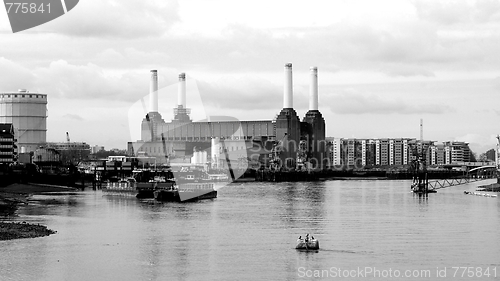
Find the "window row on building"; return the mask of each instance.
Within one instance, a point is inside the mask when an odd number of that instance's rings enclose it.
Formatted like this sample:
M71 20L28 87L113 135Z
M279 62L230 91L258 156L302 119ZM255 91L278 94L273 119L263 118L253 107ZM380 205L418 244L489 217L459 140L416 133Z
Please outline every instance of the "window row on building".
M379 139L327 138L329 146L328 156L330 164L336 166L342 165L348 167L385 166L400 166L410 164L414 156L420 152L417 140L413 138L387 138ZM449 141L439 143L435 141L423 141L423 145L424 149L423 153L428 165L443 165L461 162L470 162L472 159L470 149L467 142Z
M26 97L33 98L46 98L46 95L39 95L31 94L27 95L9 94L2 94L1 93L0 98L18 98L18 95L21 98L28 98Z
M12 163L16 160L17 148L15 142L15 137L14 128L12 124L4 123L0 123L0 164Z

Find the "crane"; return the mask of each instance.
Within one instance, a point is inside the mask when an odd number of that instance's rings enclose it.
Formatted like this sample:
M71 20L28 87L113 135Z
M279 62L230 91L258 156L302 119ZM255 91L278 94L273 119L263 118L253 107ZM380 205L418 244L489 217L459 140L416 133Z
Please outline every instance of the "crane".
M149 141L153 141L154 139L154 126L152 122L154 121L150 118L149 114L146 114L146 117L145 117L149 127L151 135L151 140Z
M498 143L496 147L495 159L497 170L499 170L499 174L500 172L500 160L499 162L500 158L500 135L497 135L497 139Z
M283 142L286 137L287 137L287 133L285 133L283 137L279 142L274 145L271 151L271 153L270 166L271 170L281 170L282 166L281 164L281 160L279 156L281 152L283 149Z
M231 179L234 182L236 180L233 169L232 170L231 162L229 158L229 155L225 146L225 142L222 138L220 144L221 142L222 149L225 155L226 162L230 173Z
M299 149L297 153L297 160L296 162L297 170L301 171L306 170L308 170L309 166L308 160L307 157L308 150L307 146L307 142L305 140L301 140L299 143Z
M167 150L166 145L165 138L163 133L161 133L161 137L163 148L163 152L165 159L167 165L169 165L169 159Z

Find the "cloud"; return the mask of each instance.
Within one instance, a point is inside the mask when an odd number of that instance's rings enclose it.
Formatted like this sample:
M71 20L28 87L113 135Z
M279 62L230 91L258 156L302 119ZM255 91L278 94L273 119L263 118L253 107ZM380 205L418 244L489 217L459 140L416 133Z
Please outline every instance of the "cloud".
M157 69L164 65L169 65L170 57L167 53L162 51L148 50L146 51L138 49L134 47L125 47L121 46L116 48L108 48L96 54L91 61L96 64L105 69L109 68L118 69L129 69L144 68Z
M214 82L198 81L198 89L205 105L221 108L242 109L248 111L255 110L280 108L282 104L283 91L282 88L267 80L259 77L247 76L239 78L231 77L227 76Z
M74 120L77 121L84 121L85 119L80 116L76 114L66 114L62 116L63 118L68 119Z
M477 153L477 156L489 150L490 149L495 148L497 143L496 135L485 135L474 133L470 133L468 134L462 135L455 138L454 141L461 141L469 143L469 146L473 152Z
M34 76L31 70L13 62L3 57L0 57L0 91L14 91L18 89L29 88L33 86Z
M19 63L15 63L0 56L0 91L15 91L19 89L26 89L46 94L53 98L94 100L98 102L106 101L123 102L135 101L139 98L149 94L150 74L150 69L157 69L160 88L177 83L178 71L160 67L122 71L114 71L102 66L91 63L81 64L73 64L64 60L53 61L46 65L29 69ZM109 48L102 55L108 55L116 58L120 57L119 53ZM126 52L135 52L131 49Z
M138 97L149 93L149 70L144 70L137 72L130 71L119 74L108 74L104 69L97 65L90 63L83 65L79 65L71 64L64 60L59 60L51 62L48 66L28 69L19 64L14 63L4 58L0 58L0 79L1 91L13 91L22 88L47 94L52 97L66 99L73 98L96 100L98 101L103 100L134 101ZM166 70L161 77L168 77L162 80L170 81L174 80L175 74Z
M162 36L173 24L179 20L178 11L178 2L174 0L164 0L148 1L134 0L132 1L80 1L79 4L64 17L41 26L41 30L63 34L68 36L85 37L125 38L129 39L153 36Z
M384 72L385 72L390 76L402 76L406 77L417 76L430 77L434 77L436 76L434 72L428 70L423 67L419 66L400 64L389 64L385 67L384 68Z
M409 21L392 26L388 29L378 29L369 25L356 24L344 22L324 27L291 29L287 36L275 36L276 30L264 30L236 24L229 25L222 33L222 37L214 38L201 36L188 38L162 38L155 44L150 44L150 51L167 52L162 46L168 46L168 51L172 55L162 60L172 65L183 65L184 67L200 69L200 66L220 72L247 72L274 71L277 65L290 61L299 66L317 65L324 71L368 71L384 73L390 76L418 76L431 77L441 70L456 70L457 65L469 70L471 62L476 63L476 67L481 68L488 66L497 67L494 62L499 61L500 57L494 52L488 50L500 47L500 37L497 41L493 35L489 36L481 42L460 38L443 38L439 29L434 25L426 23Z
M414 4L419 18L435 22L442 24L447 25L455 24L461 22L466 22L471 20L471 6L467 2L463 1L449 1L445 2L441 1L415 1Z
M447 26L451 25L476 22L474 23L480 23L500 21L500 2L493 0L461 1L462 0L446 1L429 1L414 1L413 3L416 9L417 15L419 18L424 20Z
M490 22L494 21L499 22L500 20L500 2L495 0L485 0L481 1L477 1L475 7L476 5L476 12L474 16L474 19L478 22Z
M330 25L298 27L260 28L238 23L228 23L217 37L200 34L176 34L172 30L183 24L177 13L178 3L171 1L164 6L159 2L141 1L107 1L103 2L83 1L66 16L40 27L39 33L21 34L15 40L8 37L2 48L2 55L13 61L19 61L32 65L42 66L61 59L75 65L94 64L106 69L123 70L167 67L188 72L216 72L222 75L229 73L253 73L274 71L289 60L298 66L317 65L322 71L337 72L341 71L348 72L364 71L395 77L437 77L445 71L498 70L500 56L497 51L500 47L499 25L495 22L488 24L472 21L460 24L440 24L414 14L404 19L392 20L379 24L369 22L342 20ZM448 3L419 2L415 4L422 12L422 16L445 13ZM474 6L463 4L452 4L467 7L476 11L491 12L484 16L496 20L495 2L480 1ZM39 52L20 52L19 46L36 45ZM54 34L43 34L40 29L49 30ZM90 13L93 8L97 14ZM160 23L155 22L157 17Z
M398 98L390 99L383 98L378 95L372 94L366 94L360 93L352 89L343 90L343 93L330 95L328 99L332 101L329 106L334 113L341 114L401 114L405 115L412 114L443 114L451 111L452 109L448 105L434 104L422 104L410 103Z
M141 85L139 77L130 73L118 77L106 75L102 68L94 64L89 63L85 65L74 65L62 60L51 62L48 67L35 70L37 84L44 92L56 97L65 98L76 98L95 99L97 100L119 98L122 100L130 100L134 92L147 92L146 88L148 84Z

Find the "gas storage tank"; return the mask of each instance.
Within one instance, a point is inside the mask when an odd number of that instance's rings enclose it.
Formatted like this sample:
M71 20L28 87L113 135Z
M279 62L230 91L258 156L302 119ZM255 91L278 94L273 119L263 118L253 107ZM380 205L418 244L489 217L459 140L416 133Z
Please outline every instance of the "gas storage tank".
M47 128L46 124L47 114L47 94L33 93L23 89L21 89L16 92L10 92L0 93L0 123L9 123L13 124L17 141L18 152L26 152L35 151L38 145L43 142L46 142L46 134Z

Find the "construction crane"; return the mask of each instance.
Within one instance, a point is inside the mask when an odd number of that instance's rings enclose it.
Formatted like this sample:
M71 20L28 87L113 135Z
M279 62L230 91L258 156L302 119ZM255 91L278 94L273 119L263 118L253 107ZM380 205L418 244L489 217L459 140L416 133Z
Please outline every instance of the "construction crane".
M70 137L68 132L66 132L66 139L69 144L70 141Z
M169 161L168 153L167 151L166 144L165 140L164 135L165 134L161 133L161 137L163 148L163 152L167 166L168 165L170 164Z
M423 142L423 119L420 119L420 141Z
M149 114L145 114L147 115L145 117L149 127L151 135L151 141L155 140L154 139L154 132L153 130L154 126L152 122L154 121L152 119L151 121Z
M307 157L308 148L307 147L307 141L303 140L301 140L299 144L299 149L297 152L297 157L296 164L297 170L301 171L305 171L309 169L309 165Z
M231 163L228 152L227 153L227 148L225 146L225 142L223 138L221 138L220 144L221 142L222 149L225 155L225 157L229 172L230 172L231 180L234 182L236 180L233 169L232 168Z
M285 133L283 137L279 142L274 145L271 151L271 153L270 166L271 170L281 170L282 166L281 160L279 156L281 152L283 149L283 140L287 137L287 133Z
M421 194L434 193L436 192L435 188L429 186L428 176L427 171L427 155L430 148L431 142L424 142L423 137L423 119L420 119L420 141L413 141L409 142L410 148L412 152L410 168L413 175L413 179L412 183L411 188L413 192Z
M498 136L496 137L498 142L496 147L495 160L496 167L500 174L500 135L496 135Z

